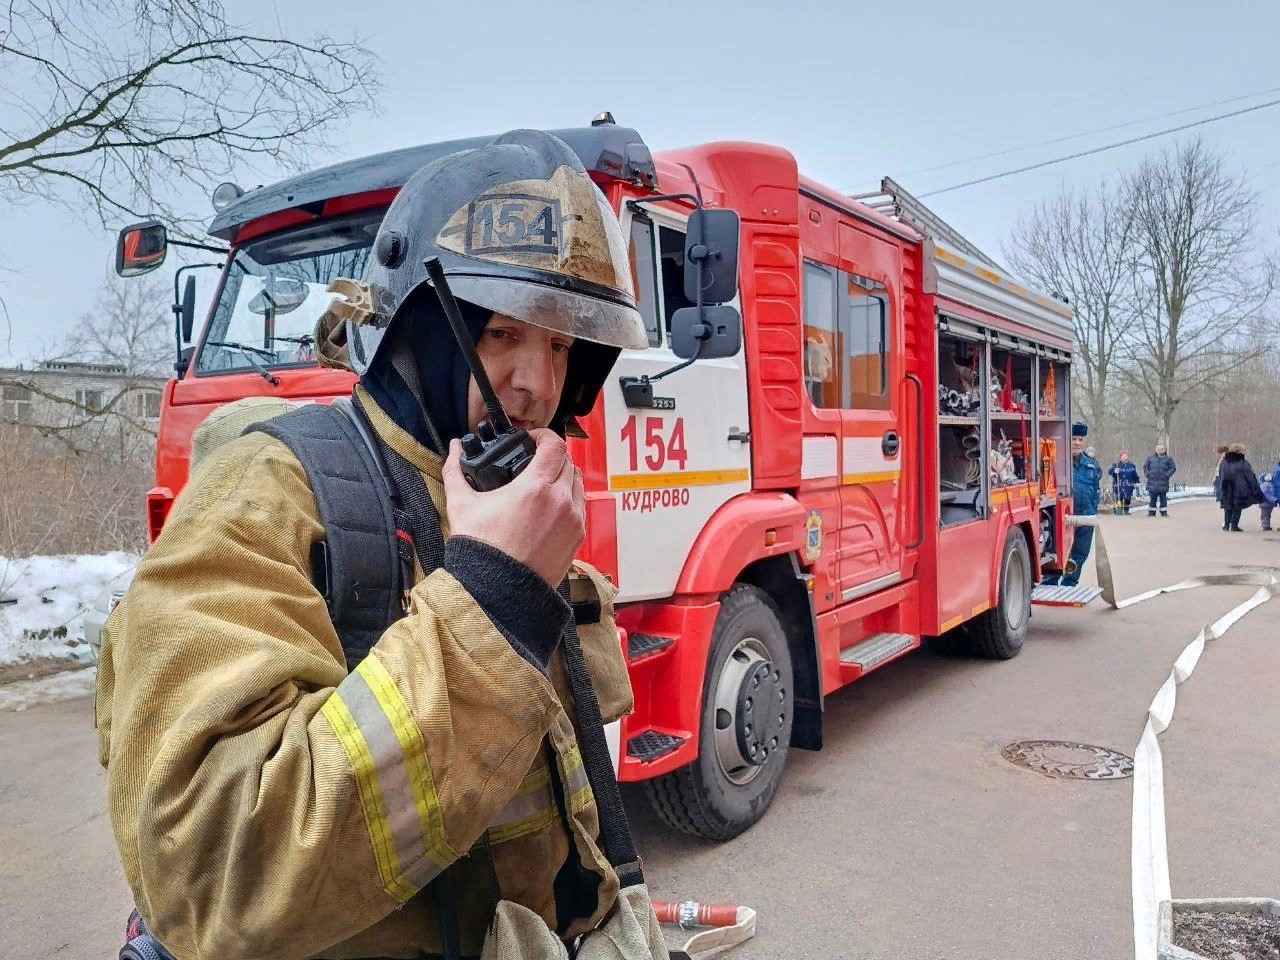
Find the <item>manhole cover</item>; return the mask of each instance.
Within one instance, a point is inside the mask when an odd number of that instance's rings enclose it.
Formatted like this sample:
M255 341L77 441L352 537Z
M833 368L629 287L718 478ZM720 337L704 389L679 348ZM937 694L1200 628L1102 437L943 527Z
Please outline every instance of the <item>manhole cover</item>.
M1106 780L1127 778L1133 775L1133 759L1123 754L1096 745L1054 740L1030 740L1011 743L1002 748L1001 754L1012 763L1054 778L1067 778L1089 780Z

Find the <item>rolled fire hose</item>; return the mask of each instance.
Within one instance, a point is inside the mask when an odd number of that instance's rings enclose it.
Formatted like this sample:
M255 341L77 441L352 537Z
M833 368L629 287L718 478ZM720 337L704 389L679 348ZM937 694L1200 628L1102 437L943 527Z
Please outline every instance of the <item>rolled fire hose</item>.
M693 935L682 947L692 960L702 960L717 956L755 936L756 911L748 907L701 904L692 900L680 902L653 900L653 906L660 922L679 925L684 931L700 927L711 928Z
M1070 516L1065 521L1074 526L1095 527L1095 565L1102 598L1112 609L1123 609L1164 594L1207 586L1259 586L1252 596L1200 630L1195 639L1184 648L1148 708L1146 724L1135 752L1131 849L1133 928L1136 960L1157 960L1159 935L1158 914L1160 902L1172 899L1168 858L1161 749L1158 738L1170 725L1174 712L1177 686L1190 677L1208 641L1220 639L1236 622L1280 592L1280 580L1268 573L1246 573L1195 577L1116 601L1112 571L1097 516Z

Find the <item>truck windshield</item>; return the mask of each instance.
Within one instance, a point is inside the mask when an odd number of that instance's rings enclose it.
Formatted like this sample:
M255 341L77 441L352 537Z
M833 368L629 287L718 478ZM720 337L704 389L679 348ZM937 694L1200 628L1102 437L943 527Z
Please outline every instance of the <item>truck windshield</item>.
M316 322L334 297L325 290L336 277L361 278L385 208L376 208L284 230L239 247L229 265L195 365L197 374L215 374L314 365L313 336Z

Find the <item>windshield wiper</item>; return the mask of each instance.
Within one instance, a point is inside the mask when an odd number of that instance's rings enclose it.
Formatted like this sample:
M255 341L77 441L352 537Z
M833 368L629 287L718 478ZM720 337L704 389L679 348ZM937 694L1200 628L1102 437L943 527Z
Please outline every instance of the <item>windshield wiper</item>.
M238 342L205 340L205 345L233 349L239 351L248 361L253 368L269 383L273 386L278 385L279 381L262 363L258 358L259 356L268 358L274 361L277 357L273 352Z

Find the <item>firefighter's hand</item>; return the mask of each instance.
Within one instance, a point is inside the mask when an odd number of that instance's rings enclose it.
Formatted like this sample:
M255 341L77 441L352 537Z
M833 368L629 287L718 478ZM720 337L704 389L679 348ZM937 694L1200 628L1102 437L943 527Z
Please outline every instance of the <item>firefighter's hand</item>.
M461 442L453 439L443 471L447 515L451 534L465 536L487 543L533 570L553 588L561 584L585 535L585 498L582 474L569 457L564 440L547 428L529 431L537 446L532 461L512 482L496 490L478 493L469 486L460 470Z

